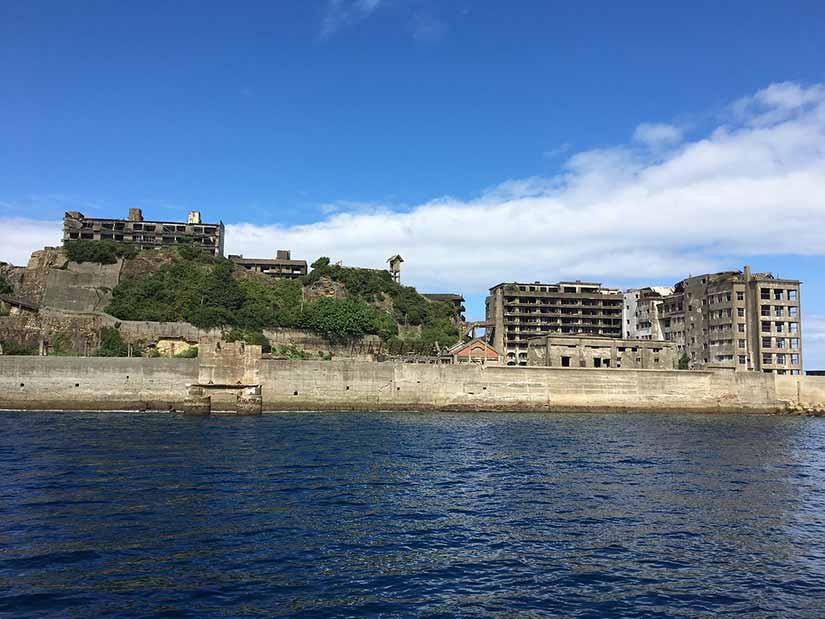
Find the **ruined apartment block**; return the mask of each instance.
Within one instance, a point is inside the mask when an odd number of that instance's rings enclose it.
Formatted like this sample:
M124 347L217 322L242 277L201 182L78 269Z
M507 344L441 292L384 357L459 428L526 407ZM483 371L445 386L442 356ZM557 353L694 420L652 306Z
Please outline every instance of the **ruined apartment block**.
M216 256L223 256L225 231L223 223L202 223L200 212L190 211L186 222L145 221L140 208L130 208L128 219L86 218L82 213L74 211L66 212L64 216L63 241L82 240L110 240L137 246L141 249L152 249L184 244L197 246Z
M292 260L290 250L277 250L276 255L274 259L252 258L246 258L242 255L229 255L229 259L237 265L251 271L269 275L276 278L295 279L303 276L307 274L307 262L304 260Z
M488 326L488 338L496 350L503 354L507 365L528 366L528 342L530 338L556 334L569 335L580 334L618 338L622 337L623 295L619 290L603 288L600 283L580 282L562 282L555 284L535 282L531 284L521 283L502 283L491 288L486 303L486 322Z
M690 277L676 284L673 294L663 297L660 318L665 340L674 342L677 346L679 354L686 353L692 368L721 367L742 371L758 371L799 375L802 368L800 285L799 280L781 279L769 273L752 273L747 265L743 271L733 271Z
M674 288L656 286L627 290L624 294L623 335L624 339L635 339L661 341L665 339L661 318L661 312L664 297L673 294Z

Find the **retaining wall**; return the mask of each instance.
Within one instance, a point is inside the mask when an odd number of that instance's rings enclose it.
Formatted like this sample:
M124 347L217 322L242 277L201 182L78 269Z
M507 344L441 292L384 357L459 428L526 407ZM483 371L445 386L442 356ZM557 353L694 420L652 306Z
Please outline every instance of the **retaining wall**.
M768 413L783 411L786 402L798 402L800 397L808 403L825 405L825 379L818 377L782 377L761 373L612 369L478 367L392 363L373 363L354 360L324 361L261 360L257 369L265 410L472 410L735 412ZM89 410L156 409L179 408L187 393L187 385L198 382L200 362L196 359L133 359L0 356L0 408L40 410L46 409ZM215 408L221 408L221 398L215 398Z
M97 358L0 356L0 408L23 410L136 410L147 409L166 410L179 406L186 396L188 383L198 382L198 359Z

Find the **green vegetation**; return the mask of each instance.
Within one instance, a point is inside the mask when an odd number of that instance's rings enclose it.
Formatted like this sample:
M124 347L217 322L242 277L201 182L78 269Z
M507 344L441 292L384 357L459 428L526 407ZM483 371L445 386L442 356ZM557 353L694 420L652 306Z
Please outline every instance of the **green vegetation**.
M4 276L0 275L0 294L11 294L13 291L12 287Z
M70 261L81 263L86 262L105 264L114 264L118 258L131 258L137 255L138 250L133 246L108 240L95 241L91 240L77 240L75 241L65 241L64 246L64 253Z
M678 362L677 369L682 370L689 370L689 358L687 353L683 353L681 357L679 358Z
M247 344L256 345L260 345L265 351L270 349L270 341L264 336L262 332L253 330L232 328L231 330L223 332L223 339L229 342L237 341L241 341Z
M279 357L285 357L289 359L309 359L310 355L303 349L293 344L288 344L286 345L273 347L272 354ZM322 357L322 353L318 355Z
M449 303L432 303L417 293L414 288L397 286L386 271L347 268L329 265L329 258L321 258L312 265L315 269L305 280L310 284L325 276L344 284L350 298L344 299L324 297L312 302L303 301L302 281L274 279L237 272L231 261L211 256L195 247L177 247L175 258L152 274L123 281L114 289L112 301L105 311L121 319L152 321L185 321L201 328L224 327L226 338L269 347L261 329L279 327L308 329L322 334L334 341L343 341L369 334L378 334L386 340L398 339L398 323L421 327L421 341L446 345L457 341L459 333L452 323L456 311ZM373 303L392 301L392 311L377 308Z
M116 328L110 327L103 327L100 332L100 344L95 356L106 357L127 357L129 351L127 343L122 338L121 334Z
M422 326L421 335L413 341L406 337L405 343L427 347L437 342L440 346L451 345L459 340L459 332L452 322L456 315L455 309L450 303L429 301L421 295L412 287L401 286L395 283L388 271L345 267L330 264L329 258L321 257L312 264L313 271L305 278L310 285L324 276L343 284L348 294L357 301L372 302L378 301L380 297L392 299L392 316L378 311L373 333L377 333L389 341L397 339L397 324L405 325ZM311 328L324 332L326 331L307 325Z
M37 345L26 342L22 343L11 340L4 340L0 342L4 356L5 355L32 356L38 353Z
M70 335L63 332L56 332L51 334L49 339L50 347L49 354L55 356L77 356Z
M175 358L183 358L188 359L193 358L197 358L199 353L197 346L192 346L182 350L174 355Z

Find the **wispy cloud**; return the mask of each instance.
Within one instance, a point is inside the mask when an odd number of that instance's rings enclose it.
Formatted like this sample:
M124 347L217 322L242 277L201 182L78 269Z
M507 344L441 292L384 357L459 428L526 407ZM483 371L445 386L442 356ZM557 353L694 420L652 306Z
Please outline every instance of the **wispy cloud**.
M411 20L411 30L414 40L419 43L432 45L440 42L446 35L448 28L447 23L430 11L419 11L414 14Z
M567 143L563 143L555 147L547 150L542 153L542 156L546 159L554 159L560 157L571 150L571 144Z
M62 241L62 221L56 220L34 220L26 218L1 216L0 221L0 261L22 266L26 265L32 252L43 247L60 245Z
M819 86L797 88L803 102L770 124L754 116L771 112L769 102L777 98L777 88L773 86L750 97L761 102L759 109L741 113L737 124L722 124L697 140L672 143L663 154L637 148L637 141L615 147L574 153L565 160L559 175L509 180L471 200L441 198L395 213L391 205L370 204L371 210L332 209L324 220L308 225L288 227L241 224L229 227L227 243L234 252L270 254L274 243L310 257L329 254L350 264L381 266L387 256L400 251L404 255L406 280L434 288L459 288L466 292L481 291L500 280L593 276L621 279L629 274L660 280L737 264L739 257L763 254L825 254L825 207L820 196L825 195L825 91ZM677 139L673 132L658 129L652 133L658 142ZM776 104L787 111L787 103Z
M730 118L696 139L671 134L664 149L639 148L639 139L613 147L569 154L557 175L510 180L467 201L446 197L398 210L394 204L376 203L363 208L338 202L316 223L290 227L240 223L227 226L227 251L268 257L275 248L289 248L310 260L323 254L352 265L382 267L387 257L398 252L404 256L404 280L423 288L478 293L501 281L596 278L609 284L629 276L654 283L673 281L685 276L739 265L745 257L759 255L825 255L825 85L775 84L733 104ZM53 222L6 223L0 214L0 260L22 261L32 249L59 241L59 226ZM821 318L813 317L802 328L810 345L804 354L810 360L813 346L825 350ZM662 143L668 131L641 132L654 143Z
M803 317L802 331L804 339L803 346L803 361L806 368L813 369L825 369L825 315L809 315Z
M353 25L367 18L382 4L383 0L327 0L322 13L319 37L323 39L328 38L340 29Z
M643 123L638 126L635 131L633 137L634 141L653 147L669 146L677 143L682 140L682 130L674 125L667 124L647 123Z

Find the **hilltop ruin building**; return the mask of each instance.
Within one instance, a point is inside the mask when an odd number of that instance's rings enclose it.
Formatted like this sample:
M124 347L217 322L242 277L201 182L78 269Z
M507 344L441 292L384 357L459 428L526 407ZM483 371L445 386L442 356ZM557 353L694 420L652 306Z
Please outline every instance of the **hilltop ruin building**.
M272 276L278 278L282 278L293 279L301 277L307 274L307 262L304 260L292 260L290 250L277 250L276 255L274 259L246 258L242 255L229 255L229 259L234 263L248 270Z
M190 211L186 222L145 221L140 208L129 208L128 219L90 218L75 210L64 213L63 242L78 240L109 240L137 246L143 250L180 245L194 245L216 256L224 256L225 228L223 222L215 223L202 223L200 211Z
M664 339L675 343L680 354L687 354L690 368L721 367L742 371L750 370L781 374L800 375L802 368L802 336L800 302L800 281L779 278L769 273L752 273L747 265L742 271L732 271L690 277L676 284L673 294L663 297L660 316Z
M521 283L501 283L491 288L486 301L486 322L488 326L488 340L496 350L501 351L507 365L528 366L528 342L530 338L554 334L571 335L590 335L617 338L622 337L623 295L619 290L604 288L598 283L576 281L552 284L536 282L531 284Z
M431 301L436 302L443 302L451 304L454 308L461 321L465 321L464 313L466 309L464 305L465 300L462 295L454 293L422 293L422 296Z

